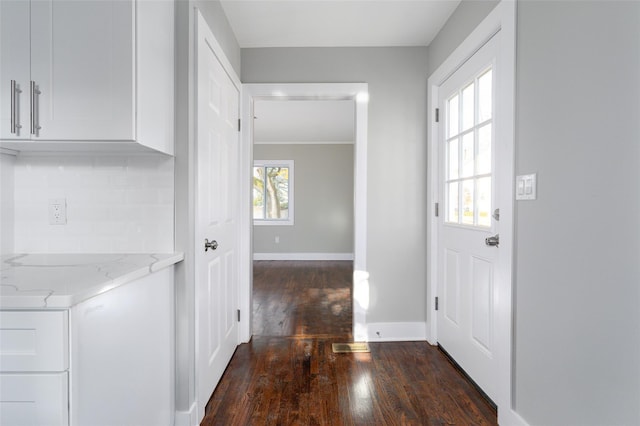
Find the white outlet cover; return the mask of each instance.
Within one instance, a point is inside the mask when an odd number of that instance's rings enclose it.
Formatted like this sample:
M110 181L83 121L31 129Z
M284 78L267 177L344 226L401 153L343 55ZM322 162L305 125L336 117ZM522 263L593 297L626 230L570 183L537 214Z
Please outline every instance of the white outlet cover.
M535 172L534 174L520 175L516 177L516 200L536 200L537 196L537 175Z
M66 199L50 199L48 207L49 217L49 225L65 225L67 222L67 218Z

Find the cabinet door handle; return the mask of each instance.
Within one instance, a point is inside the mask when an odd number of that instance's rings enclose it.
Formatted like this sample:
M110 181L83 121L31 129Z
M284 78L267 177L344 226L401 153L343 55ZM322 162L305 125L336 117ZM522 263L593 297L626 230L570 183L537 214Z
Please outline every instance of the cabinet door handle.
M10 84L11 84L10 90L11 96L11 107L10 109L11 121L10 125L11 129L11 134L16 134L17 136L18 130L22 126L18 124L17 111L17 94L21 92L18 88L15 80L11 80Z
M31 110L30 108L31 116L31 134L36 136L41 127L39 124L39 112L38 95L42 93L37 87L35 81L31 81Z
M31 128L30 132L33 136L35 133L35 124L34 120L35 112L35 82L31 80L30 85L30 120Z

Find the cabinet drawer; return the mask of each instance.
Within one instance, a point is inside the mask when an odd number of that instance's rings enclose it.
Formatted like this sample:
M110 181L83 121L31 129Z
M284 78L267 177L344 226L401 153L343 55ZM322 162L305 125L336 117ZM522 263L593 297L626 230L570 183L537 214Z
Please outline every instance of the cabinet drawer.
M33 426L39 425L48 426L69 425L68 404L68 372L47 374L43 373L28 374L10 373L0 374L0 424L16 426L26 425Z
M68 311L0 311L0 372L27 372L46 371L50 372L67 370L69 365L68 346Z

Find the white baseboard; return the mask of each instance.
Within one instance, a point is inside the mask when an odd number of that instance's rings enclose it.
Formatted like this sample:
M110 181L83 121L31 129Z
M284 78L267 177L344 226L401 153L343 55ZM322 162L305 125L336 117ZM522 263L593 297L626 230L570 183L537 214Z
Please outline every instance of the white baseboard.
M514 426L528 426L528 423L517 413L512 409L502 409L502 407L498 407L498 420L499 424Z
M175 414L174 426L198 426L198 422L196 418L196 403L194 402L191 406L188 411L176 411Z
M353 260L354 256L353 253L253 253L253 260Z
M368 342L382 342L405 341L426 341L426 322L394 322L392 323L369 323L366 325Z

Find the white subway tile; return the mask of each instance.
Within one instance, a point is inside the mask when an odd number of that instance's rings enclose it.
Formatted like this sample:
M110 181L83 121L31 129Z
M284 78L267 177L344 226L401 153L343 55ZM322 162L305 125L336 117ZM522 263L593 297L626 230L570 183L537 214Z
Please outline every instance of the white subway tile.
M27 252L67 252L71 250L85 252L122 252L173 251L174 189L174 163L171 157L152 155L148 156L98 155L72 155L68 157L56 156L30 156L17 159L15 167L15 248ZM68 225L48 225L48 200L52 198L66 198Z

